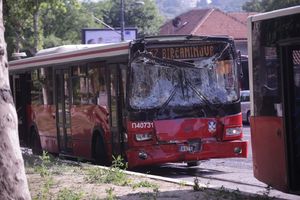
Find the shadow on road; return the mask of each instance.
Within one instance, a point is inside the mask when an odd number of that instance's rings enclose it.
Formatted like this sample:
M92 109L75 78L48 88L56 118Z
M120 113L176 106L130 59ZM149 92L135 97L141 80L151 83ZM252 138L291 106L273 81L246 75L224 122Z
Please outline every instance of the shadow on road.
M234 174L234 172L232 172L210 169L198 167L189 167L184 164L167 164L165 165L155 166L138 169L134 170L137 172L148 174L161 176L171 178L186 178L197 177L207 179L210 181L220 181L235 184L259 187L261 188L261 185L254 184L248 183L243 180L238 180L228 179L220 177L216 177L216 175L223 175Z
M199 199L220 200L224 199L229 200L255 200L259 199L261 200L268 199L268 197L261 195L255 195L238 191L235 191L231 192L224 189L224 188L219 190L203 188L199 191L189 190L181 190L161 191L157 190L152 192L148 192L136 194L137 193L117 197L121 200L130 200L151 199L188 199L186 200L193 199ZM273 198L271 199L278 200L278 198L277 198Z
M195 167L188 167L184 165L186 164L166 164L164 165L154 166L148 167L144 167L139 169L135 169L134 171L156 175L168 177L175 176L185 177L196 176L206 176L211 175L227 173L218 170L214 170L201 168Z

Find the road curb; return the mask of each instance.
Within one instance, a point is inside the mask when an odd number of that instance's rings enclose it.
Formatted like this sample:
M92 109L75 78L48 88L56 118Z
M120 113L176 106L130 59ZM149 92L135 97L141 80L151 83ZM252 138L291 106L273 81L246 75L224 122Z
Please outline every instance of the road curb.
M148 178L156 180L168 182L177 184L181 185L190 186L194 186L194 183L189 181L184 181L171 178L164 177L155 175L146 174L138 172L129 171L125 170L120 170L124 173L130 175L141 177ZM98 168L104 169L109 171L110 167L108 167L96 165L92 165ZM205 187L208 188L207 185L201 183L197 184L201 187Z
M200 188L204 189L209 189L217 191L222 191L234 194L239 194L247 196L254 198L270 198L286 200L283 198L282 198L274 196L263 196L257 193L258 192L252 193L239 190L235 190L230 188L226 188L225 186L221 187L217 186L204 184L200 182L198 182L199 189ZM162 181L177 184L179 185L190 186L192 190L194 185L195 187L195 183L190 181L186 181L178 180L173 178L169 178L155 175L146 174L138 172L129 171L125 170L120 170L125 174L134 176L147 178L159 181ZM105 170L109 170L111 168L97 165L92 165L94 166Z

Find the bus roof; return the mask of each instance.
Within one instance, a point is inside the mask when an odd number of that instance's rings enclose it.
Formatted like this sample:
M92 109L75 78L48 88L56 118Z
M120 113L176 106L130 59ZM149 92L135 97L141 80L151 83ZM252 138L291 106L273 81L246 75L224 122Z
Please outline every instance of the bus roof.
M155 41L160 42L169 42L183 40L181 41L196 40L233 40L233 37L228 35L195 35L192 34L188 35L163 35L147 36L143 38L140 38L134 41L137 42L142 40L146 42L151 42Z
M300 6L293 6L295 7L290 7L282 9L272 11L258 14L251 16L248 17L248 23L250 23L256 21L264 20L273 18L285 16L295 14L300 13Z
M129 54L129 42L121 42L123 43L112 44L108 44L102 45L104 44L92 45L68 45L46 49L39 51L34 57L26 58L18 60L10 61L9 64L9 71L23 70L25 69L43 66L53 65L57 64L58 65L63 63L74 62L84 60L102 58L106 58L114 56L120 56Z

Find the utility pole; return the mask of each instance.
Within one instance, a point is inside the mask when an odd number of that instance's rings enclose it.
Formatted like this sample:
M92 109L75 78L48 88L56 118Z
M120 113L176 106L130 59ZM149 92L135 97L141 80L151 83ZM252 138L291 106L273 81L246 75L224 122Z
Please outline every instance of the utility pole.
M121 41L124 41L124 29L125 25L124 14L124 0L121 0L121 9L120 7L121 14L120 12L121 18Z

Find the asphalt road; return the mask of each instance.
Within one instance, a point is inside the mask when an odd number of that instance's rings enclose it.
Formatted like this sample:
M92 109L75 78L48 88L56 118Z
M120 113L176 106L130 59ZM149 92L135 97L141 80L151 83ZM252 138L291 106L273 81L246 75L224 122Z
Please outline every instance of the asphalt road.
M165 177L179 179L183 181L189 182L193 182L196 177L199 181L199 182L210 187L223 187L228 189L237 190L254 194L268 194L271 196L275 196L279 198L288 199L300 199L300 196L292 195L288 194L272 189L267 189L268 186L254 178L252 168L252 158L251 139L250 130L249 126L244 126L244 140L247 140L249 143L248 148L248 158L212 159L207 161L203 161L200 166L194 167L189 167L184 163L170 163L145 169L144 173L148 173L153 175L157 175Z

